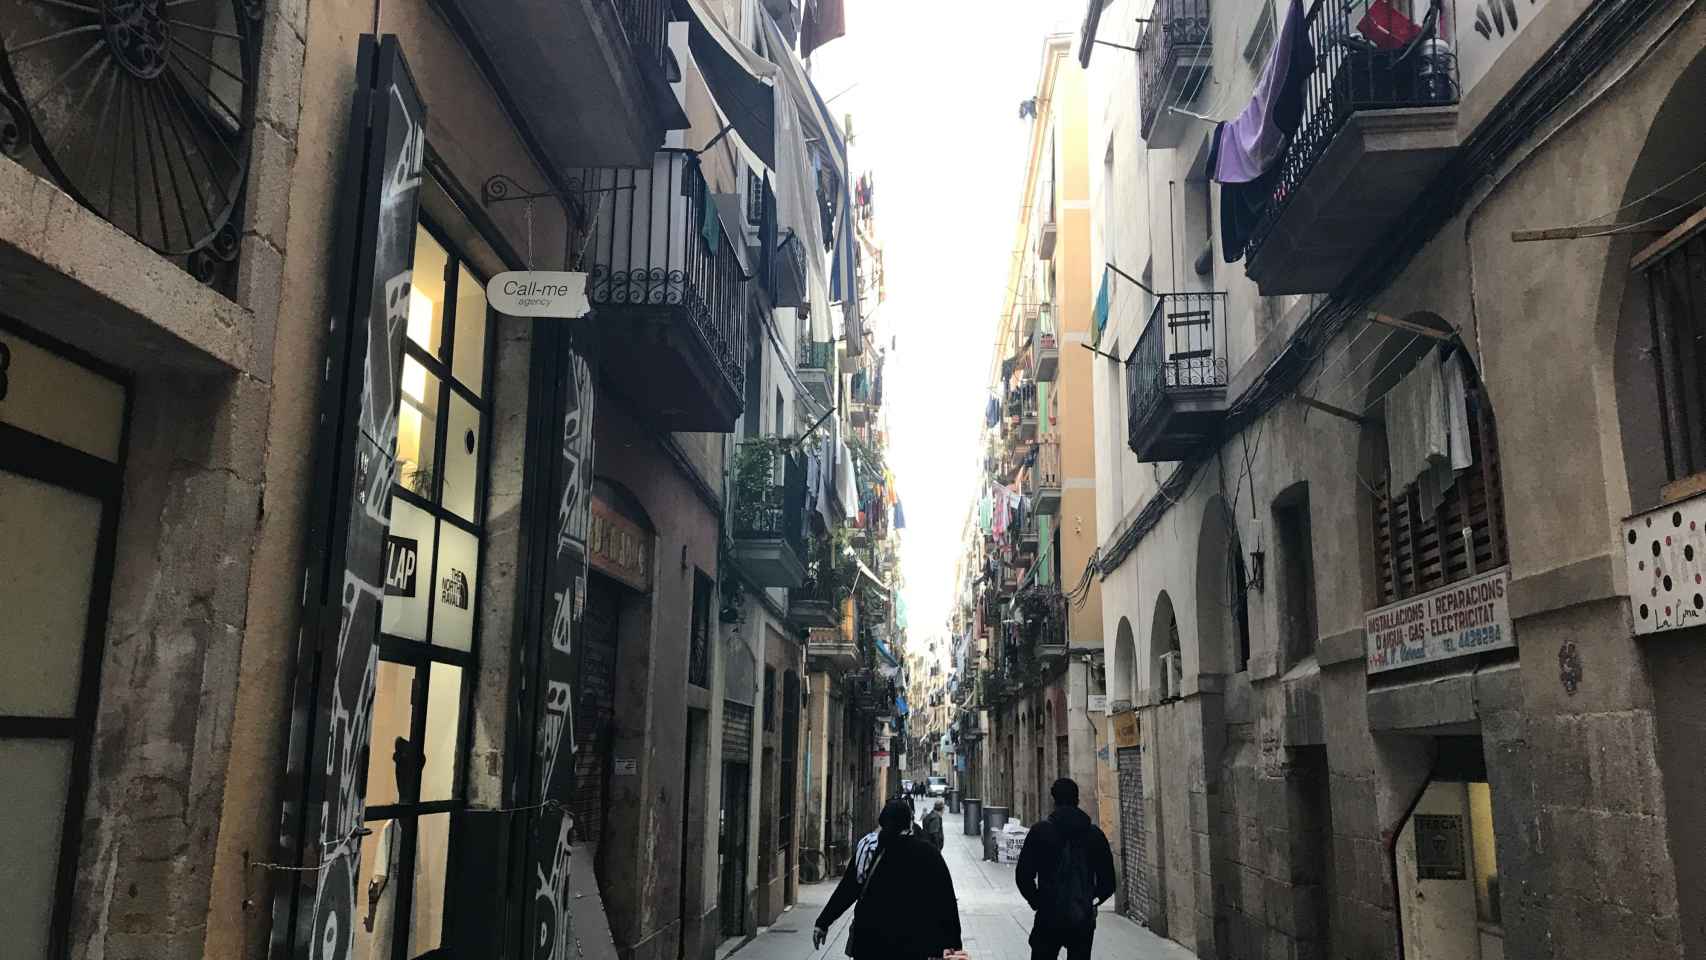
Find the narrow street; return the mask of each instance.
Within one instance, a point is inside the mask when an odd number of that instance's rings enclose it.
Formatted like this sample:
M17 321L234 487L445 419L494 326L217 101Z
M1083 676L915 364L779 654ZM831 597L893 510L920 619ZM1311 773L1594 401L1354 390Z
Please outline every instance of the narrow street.
M982 861L979 837L963 835L961 816L948 811L943 821L947 832L944 856L949 866L959 901L964 947L973 960L1024 960L1030 956L1028 940L1032 916L1015 886L1013 865ZM718 960L731 956L737 960L831 960L845 956L846 939L852 916L852 910L835 924L823 948L814 951L811 945L813 922L835 889L834 881L799 886L799 902L747 943L719 956ZM1097 960L1187 960L1195 955L1173 942L1160 938L1120 915L1108 903L1099 922L1093 956Z

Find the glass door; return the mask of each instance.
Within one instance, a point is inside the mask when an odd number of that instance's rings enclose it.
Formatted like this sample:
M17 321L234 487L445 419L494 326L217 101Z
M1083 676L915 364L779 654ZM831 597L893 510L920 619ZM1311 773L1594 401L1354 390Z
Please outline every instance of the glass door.
M439 954L445 945L451 816L463 806L463 757L477 653L476 622L489 412L489 326L484 284L426 225L417 231L398 410L397 474L390 503L391 521L385 549L385 586L368 763L361 885L358 890L355 959L404 960Z

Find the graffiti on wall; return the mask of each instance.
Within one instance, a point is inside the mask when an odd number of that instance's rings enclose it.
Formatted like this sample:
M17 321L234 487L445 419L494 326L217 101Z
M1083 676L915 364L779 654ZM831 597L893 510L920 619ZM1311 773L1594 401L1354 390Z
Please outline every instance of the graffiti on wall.
M569 347L564 352L559 389L562 413L556 499L558 506L553 553L549 560L547 580L551 609L548 644L542 651L543 709L539 728L540 772L538 787L540 802L548 803L533 824L530 861L534 880L532 955L540 960L566 960L575 955L570 917L569 852L574 824L565 806L571 795L574 767L562 755L574 753L573 640L584 605L588 568L587 543L593 474L593 419L595 391L591 366L582 354Z
M316 490L329 507L311 531L315 560L305 584L303 630L312 661L293 713L293 755L281 842L299 866L295 884L282 885L274 937L290 937L289 955L310 960L345 960L353 954L367 763L377 664L381 604L388 584L415 576L398 572L413 545L389 539L389 496L395 480L400 370L412 282L412 261L424 152L425 111L409 75L395 36L360 40L350 149L351 177L339 240L340 262L351 264L347 299L334 301Z
M1475 0L1472 4L1460 3L1458 7L1461 16L1454 32L1458 55L1461 89L1467 92L1483 79L1522 31L1533 24L1548 0Z

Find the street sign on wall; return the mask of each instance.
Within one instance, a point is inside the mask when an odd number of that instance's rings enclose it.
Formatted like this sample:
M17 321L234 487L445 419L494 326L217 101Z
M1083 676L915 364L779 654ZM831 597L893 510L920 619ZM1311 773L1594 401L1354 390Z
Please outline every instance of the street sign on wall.
M1371 611L1364 616L1367 672L1371 674L1493 650L1516 647L1508 606L1509 567L1502 568Z

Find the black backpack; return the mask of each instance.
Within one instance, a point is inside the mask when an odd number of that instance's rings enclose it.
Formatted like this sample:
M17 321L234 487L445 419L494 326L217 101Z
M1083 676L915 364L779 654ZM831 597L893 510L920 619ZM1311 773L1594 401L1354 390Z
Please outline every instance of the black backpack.
M1094 920L1094 886L1087 858L1074 838L1061 831L1061 840L1052 883L1048 887L1052 918L1059 929L1074 930L1089 926Z

